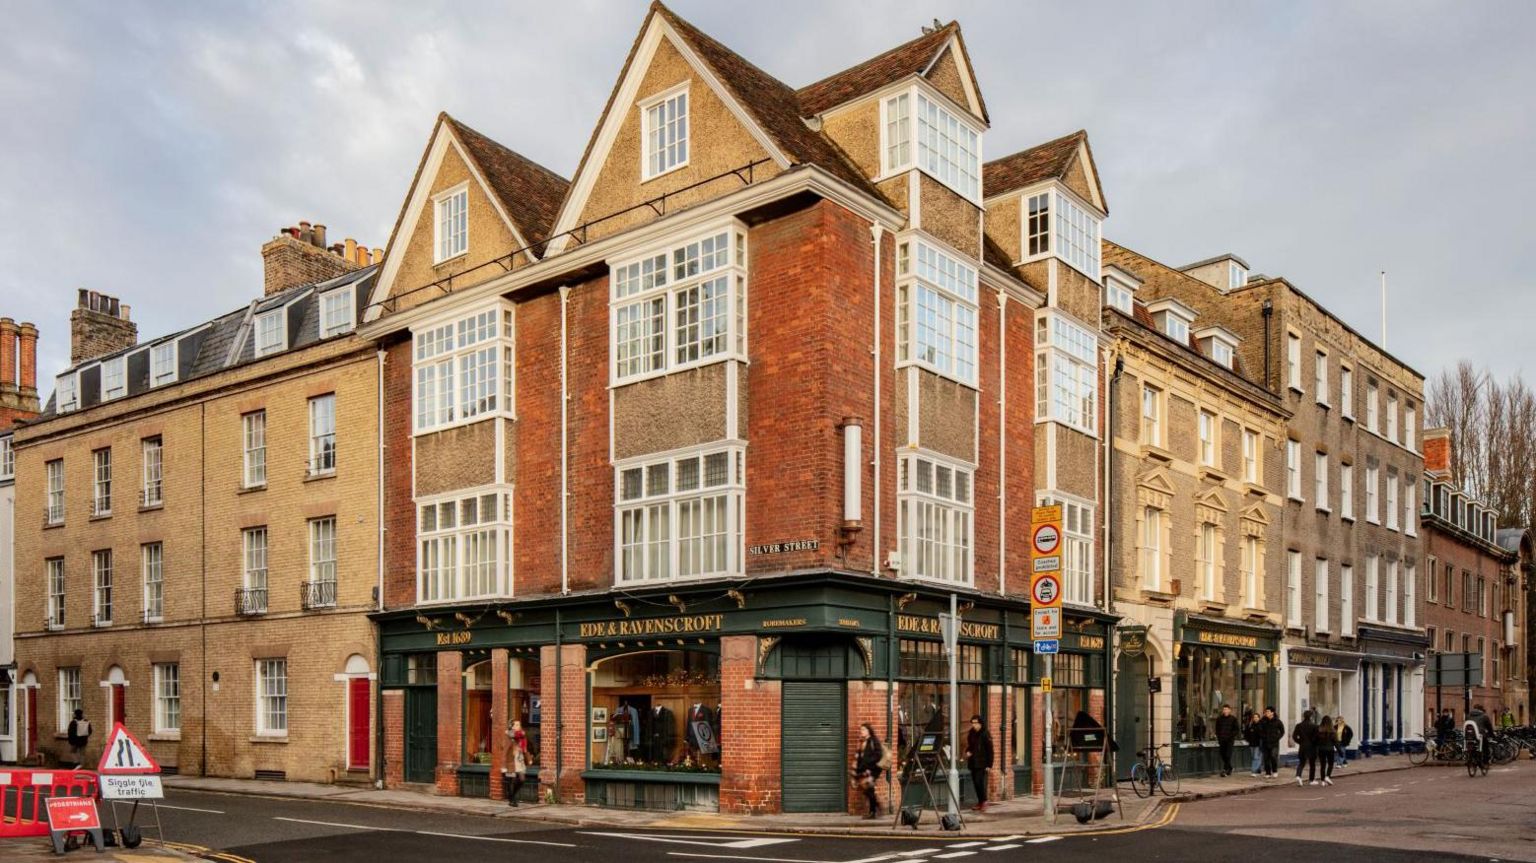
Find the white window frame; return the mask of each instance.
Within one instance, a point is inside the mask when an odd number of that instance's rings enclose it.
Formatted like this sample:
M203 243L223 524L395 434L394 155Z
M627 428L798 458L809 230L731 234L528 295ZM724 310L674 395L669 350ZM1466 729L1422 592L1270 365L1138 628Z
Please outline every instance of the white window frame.
M1092 437L1098 437L1099 369L1097 335L1095 329L1056 309L1040 309L1036 318L1036 423L1056 422Z
M1301 336L1294 332L1287 332L1287 380L1289 388L1303 393L1300 363L1301 357Z
M269 574L270 558L269 532L266 525L242 528L241 535L242 586L247 591L269 591ZM264 600L260 612L265 613L270 598L269 594Z
M642 181L647 181L686 167L691 161L691 111L690 82L685 82L638 103L641 130L640 165ZM670 105L672 115L661 120L663 124L672 126L673 137L664 142L654 137L657 133L658 112L665 113Z
M1164 447L1163 433L1164 390L1150 384L1143 383L1141 390L1140 442L1144 445Z
M45 489L45 520L48 525L62 524L65 519L65 503L64 464L63 459L53 459L45 463L46 484Z
M1301 445L1300 441L1288 438L1286 445L1287 491L1288 498L1298 501L1302 501L1302 482L1300 456L1301 450Z
M12 436L0 436L0 480L9 480L14 478L15 472L15 459Z
M1340 464L1340 518L1350 521L1355 520L1353 489L1353 464Z
M162 505L164 486L163 477L164 455L163 437L155 436L141 440L141 506L148 507Z
M150 387L156 387L175 382L179 376L179 339L172 339L155 345L150 348Z
M1100 249L1103 216L1098 209L1061 184L1053 183L1025 190L1020 197L1023 263L1054 257L1096 282L1101 281L1103 268ZM1050 226L1042 249L1040 229L1042 217ZM1039 206L1042 202L1045 206L1043 213Z
M412 326L412 401L413 433L418 435L474 423L492 417L515 418L516 338L515 305L501 299Z
M317 476L335 474L337 465L336 414L336 397L334 392L308 398L309 447L308 476Z
M1132 289L1110 276L1106 276L1104 280L1105 304L1128 315L1133 314L1134 302L1134 294Z
M279 353L288 347L287 328L287 306L281 306L256 316L253 328L254 346L254 357L259 358Z
M1232 344L1223 339L1213 337L1210 341L1210 358L1219 365L1230 370L1234 368L1236 353Z
M266 445L265 439L266 423L266 412L263 408L242 414L241 419L242 449L242 488L264 487L267 482Z
M59 734L67 733L70 723L73 719L74 711L82 709L82 696L81 669L77 666L59 668L57 672L58 684L57 716Z
M1379 387L1375 382L1367 380L1366 390L1366 427L1369 432L1379 434Z
M1366 521L1372 524L1380 524L1379 500L1380 496L1380 468L1367 462L1365 473L1365 491Z
M1329 394L1327 365L1328 361L1328 352L1321 350L1316 350L1314 356L1314 383L1316 404L1326 407L1330 406L1327 398Z
M56 411L61 414L74 411L80 409L78 371L57 375L55 393Z
M100 397L103 402L123 397L127 394L126 361L126 355L104 360L100 364Z
M114 607L113 582L114 561L112 549L101 549L91 552L92 580L92 604L93 608L92 621L93 626L102 627L112 626Z
M143 588L143 618L145 623L162 621L164 614L164 551L162 542L141 543L141 581Z
M902 578L952 585L971 585L974 581L975 527L974 466L925 450L907 450L901 452L898 485L898 539L902 552ZM947 471L950 478L950 494L943 493L941 480ZM926 470L928 490L921 489Z
M1229 261L1229 290L1233 290L1245 286L1248 279L1248 270L1234 261Z
M724 441L619 461L614 468L614 584L619 586L653 584L742 574L745 568L744 559L745 444L739 441ZM713 569L704 569L706 543L723 533L723 551L716 549ZM709 465L723 458L725 469L724 479L707 485ZM713 517L712 531L704 533L706 513ZM691 561L695 570L684 575L684 559ZM691 525L696 532L685 536L685 529Z
M922 86L915 84L909 88L882 98L880 115L882 178L914 167L973 203L980 204L983 157L983 130L975 126L963 111L952 109L947 99L938 96ZM893 140L893 136L905 136L907 141Z
M1398 603L1399 595L1399 562L1395 559L1388 559L1386 565L1386 578L1384 622L1391 625L1398 625L1400 620Z
M1404 562L1403 567L1403 607L1402 622L1405 627L1414 628L1416 624L1417 578L1417 567L1416 562Z
M1218 601L1218 573L1221 541L1219 528L1215 523L1203 522L1197 528L1196 542L1197 570L1199 577L1199 595L1201 599L1209 601Z
M319 315L320 337L326 339L352 331L356 324L356 317L353 285L322 293L319 298Z
M1405 477L1403 483L1403 529L1406 536L1414 537L1418 536L1418 525L1419 511L1417 503L1417 480L1412 477Z
M976 387L979 364L979 270L969 259L927 235L908 233L897 237L897 368L913 364L968 386Z
M1355 634L1354 605L1354 576L1352 564L1341 564L1340 569L1341 635L1352 638Z
M327 583L335 584L337 580L337 546L338 540L337 529L338 521L335 515L307 519L308 546L309 552L308 579L311 584Z
M1399 498L1399 475L1395 470L1389 468L1386 474L1385 506L1386 514L1386 529L1396 531L1399 527L1399 514L1398 510Z
M1329 623L1330 612L1329 605L1329 591L1331 579L1328 560L1324 558L1317 558L1315 562L1314 583L1314 631L1321 633L1330 632Z
M1063 602L1090 607L1094 602L1094 505L1087 500L1065 495L1058 491L1041 492L1037 496L1037 506L1057 505L1062 507L1062 560Z
M1354 421L1353 388L1353 370L1351 366L1341 363L1340 368L1340 412L1342 419Z
M1261 541L1258 536L1248 534L1243 537L1241 553L1241 576L1244 607L1252 609L1264 609L1264 604L1260 575L1263 567L1263 553Z
M1322 452L1316 452L1314 460L1314 492L1316 509L1323 512L1331 512L1328 478L1328 455Z
M47 594L46 627L49 631L63 629L65 625L66 595L66 582L63 556L45 560L45 571Z
M153 733L157 735L180 735L181 703L179 663L153 663L152 674L154 700L152 724Z
M1142 507L1142 515L1138 545L1142 590L1160 592L1165 589L1165 571L1168 567L1165 550L1164 533L1167 516L1166 511L1159 507L1148 504Z
M1380 561L1378 555L1368 555L1366 559L1365 592L1364 598L1365 606L1363 619L1370 622L1375 622L1379 620L1380 609L1379 594L1379 577Z
M1302 557L1300 551L1290 550L1288 556L1286 590L1286 623L1289 628L1299 629L1303 627L1302 618L1302 599L1301 595L1302 565Z
M105 447L92 451L92 517L110 516L113 511L112 447Z
M1199 454L1200 465L1210 467L1217 467L1220 449L1219 440L1219 431L1220 419L1215 413L1201 408L1197 414Z
M428 605L513 596L515 586L513 568L513 486L503 484L482 486L417 499L416 584L418 605ZM487 503L495 510L487 515Z
M433 243L433 265L437 266L468 254L469 242L468 195L468 180L438 193L432 197ZM449 219L457 223L451 226L444 226Z
M1385 435L1386 439L1395 444L1400 444L1398 433L1398 399L1395 394L1389 393L1386 399L1386 416Z
M287 658L260 658L254 661L255 734L262 737L287 737L289 731Z
M1417 452L1417 435L1416 431L1417 421L1417 411L1415 407L1405 406L1404 410L1403 431L1403 446L1410 451Z

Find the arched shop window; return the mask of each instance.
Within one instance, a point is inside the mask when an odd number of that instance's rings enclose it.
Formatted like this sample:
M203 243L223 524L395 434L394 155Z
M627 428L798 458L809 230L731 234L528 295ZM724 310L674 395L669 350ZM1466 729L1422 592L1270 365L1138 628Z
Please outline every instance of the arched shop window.
M618 655L597 661L591 668L591 702L588 732L591 765L598 768L690 772L719 772L721 749L721 693L718 655L702 651L658 650Z
M497 743L492 736L491 713L493 682L491 661L487 659L469 666L463 671L463 746L462 763L490 764L492 747Z
M1215 721L1222 705L1231 705L1234 715L1245 716L1251 711L1262 711L1266 704L1270 666L1269 656L1264 653L1187 645L1183 645L1178 658L1177 715L1177 738L1181 743L1215 740Z
M541 668L539 659L513 656L508 661L508 699L506 717L508 731L514 721L520 722L525 733L531 763L537 763L540 750L542 702L541 697Z
M940 731L947 734L949 729L948 704L948 663L941 642L902 638L899 643L899 670L897 720L898 749L904 756L908 748L918 740L922 731ZM986 646L960 643L958 659L958 676L961 682L956 693L962 736L968 727L967 720L973 715L987 716L984 682Z

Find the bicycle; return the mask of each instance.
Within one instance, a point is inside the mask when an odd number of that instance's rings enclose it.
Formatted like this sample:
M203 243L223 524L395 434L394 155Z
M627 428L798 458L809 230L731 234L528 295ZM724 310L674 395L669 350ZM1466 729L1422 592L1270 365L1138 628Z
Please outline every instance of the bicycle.
M1174 766L1160 757L1159 750L1169 746L1167 742L1138 750L1136 754L1142 759L1131 766L1130 781L1133 790L1138 798L1148 798L1160 788L1167 797L1179 794L1180 781Z
M1480 739L1475 737L1468 737L1466 748L1466 766L1469 777L1476 777L1481 771L1481 775L1486 776L1489 770L1490 756Z

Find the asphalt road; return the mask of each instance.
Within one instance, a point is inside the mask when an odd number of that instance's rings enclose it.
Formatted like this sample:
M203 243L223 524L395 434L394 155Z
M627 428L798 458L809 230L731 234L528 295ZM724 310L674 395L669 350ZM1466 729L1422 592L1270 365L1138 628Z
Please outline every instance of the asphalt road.
M1183 804L1171 825L1115 834L1025 838L855 838L689 830L639 830L559 827L507 817L456 816L337 803L170 791L162 813L168 839L223 851L225 863L298 863L318 860L365 863L466 858L551 863L620 859L625 863L896 863L1022 861L1251 861L1262 860L1392 863L1435 860L1536 860L1536 763L1522 762L1473 781L1458 769L1428 767L1359 777L1344 774L1333 788L1287 786L1254 794Z

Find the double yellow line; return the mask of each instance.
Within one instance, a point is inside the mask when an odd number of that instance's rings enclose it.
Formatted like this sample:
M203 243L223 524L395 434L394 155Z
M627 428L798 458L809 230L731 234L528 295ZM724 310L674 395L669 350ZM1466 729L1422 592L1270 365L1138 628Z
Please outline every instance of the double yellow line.
M203 859L219 861L223 863L257 863L254 860L226 852L212 849L196 844L165 841L150 841L153 844L187 853Z

